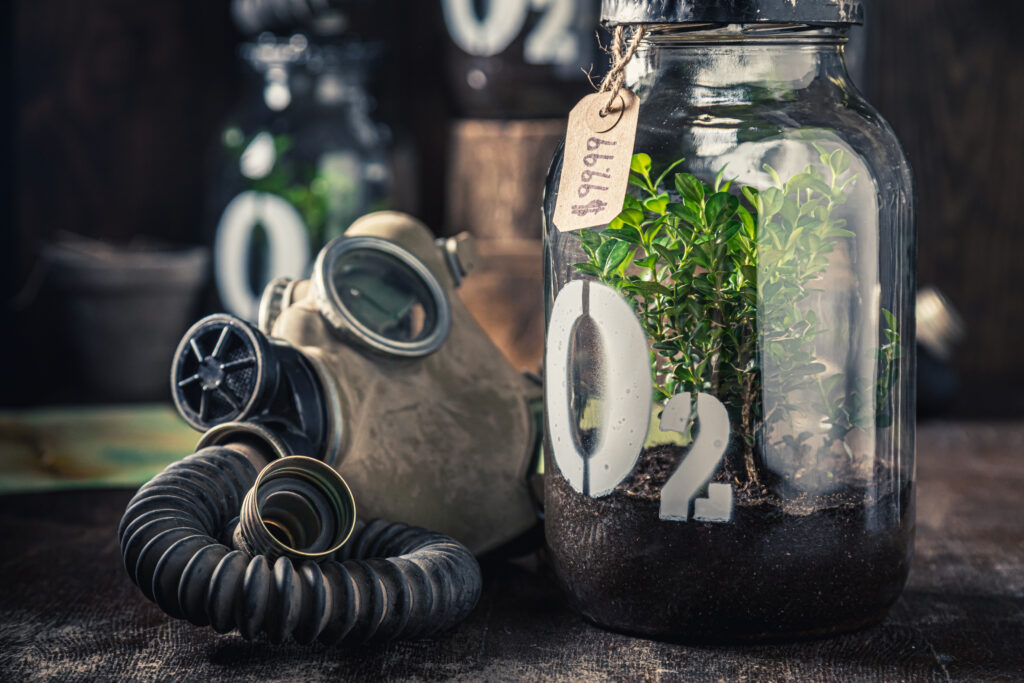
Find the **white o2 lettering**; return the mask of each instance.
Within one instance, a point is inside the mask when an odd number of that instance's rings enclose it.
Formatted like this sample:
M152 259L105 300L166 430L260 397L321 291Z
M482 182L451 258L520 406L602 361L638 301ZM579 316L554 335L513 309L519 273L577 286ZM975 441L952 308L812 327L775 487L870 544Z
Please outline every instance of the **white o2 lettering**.
M277 195L252 191L243 191L226 206L217 229L214 248L215 271L218 293L227 310L245 319L254 320L258 309L258 297L250 285L248 258L253 231L258 224L267 232L269 265L264 284L277 277L284 276L297 279L305 276L309 265L309 238L302 217L292 205Z
M609 494L633 471L646 439L653 407L646 337L629 304L614 290L597 282L576 279L563 287L556 298L549 321L545 359L545 393L549 438L555 463L575 491L597 498ZM715 397L703 392L697 395L698 433L686 455L661 492L660 517L665 520L727 522L732 517L732 490L729 484L710 483L707 498L696 498L696 494L712 476L726 450L730 432L729 416L723 404ZM601 336L602 395L599 440L589 458L580 453L574 435L575 421L570 403L571 353L575 330L583 317L590 317ZM686 432L690 419L690 393L673 396L664 408L660 424L662 431Z
M524 62L535 64L577 64L579 51L576 35L571 31L576 12L576 0L487 0L480 17L475 10L473 0L443 0L442 7L446 25L453 41L468 54L480 57L488 57L503 53L521 32L531 9L545 11L535 28L524 38Z
M686 521L690 518L689 507L692 500L694 507L693 519L714 522L727 522L732 518L732 488L729 484L714 483L708 484L708 495L704 498L695 498L697 492L713 475L725 452L730 434L729 416L725 406L714 396L702 392L697 395L698 432L687 455L667 482L661 491L660 514L661 519ZM685 432L690 421L691 399L690 394L677 394L670 399L663 411L660 426L663 431Z
M560 292L551 313L545 359L545 383L548 393L547 404L550 439L555 459L563 474L576 491L595 497L608 495L633 470L647 433L651 414L650 382L646 356L635 352L636 348L646 348L646 337L628 304L613 289L583 280L569 282ZM589 457L583 457L575 442L568 389L572 342L577 325L584 316L590 316L601 335L604 354L602 360L605 399L602 403L601 427L598 443Z
M533 9L546 10L536 26L524 40L524 59L527 63L573 65L578 64L579 56L578 36L571 29L577 10L577 0L533 0Z
M442 7L446 24L453 41L466 52L474 56L487 57L499 54L507 48L519 33L525 23L529 8L529 0L486 0L486 8L479 18L476 13L473 0L443 0Z

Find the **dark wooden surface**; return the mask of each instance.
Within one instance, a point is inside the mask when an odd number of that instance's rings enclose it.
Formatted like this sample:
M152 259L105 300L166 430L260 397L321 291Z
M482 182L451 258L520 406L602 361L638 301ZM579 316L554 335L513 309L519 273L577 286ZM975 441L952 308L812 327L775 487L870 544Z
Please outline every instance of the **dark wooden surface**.
M455 631L436 639L346 650L246 642L236 635L221 635L168 618L141 596L120 565L114 531L129 491L109 491L16 495L0 498L0 586L0 678L19 681L33 678L205 680L209 678L371 680L852 680L1019 680L1024 678L1024 425L954 424L920 429L918 544L908 588L883 624L853 634L809 642L757 646L695 647L630 638L591 627L564 606L552 581L536 562L522 561L487 564L484 595L474 614Z

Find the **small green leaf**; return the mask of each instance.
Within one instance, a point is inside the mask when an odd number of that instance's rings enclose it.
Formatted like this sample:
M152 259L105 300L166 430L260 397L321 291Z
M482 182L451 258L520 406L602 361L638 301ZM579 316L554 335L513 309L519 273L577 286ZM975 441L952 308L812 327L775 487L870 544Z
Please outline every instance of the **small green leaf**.
M779 210L779 214L787 226L792 226L795 222L798 216L798 207L796 203L793 199L787 197L783 199L781 210Z
M702 183L691 174L687 173L678 173L674 175L675 186L678 193L688 202L692 202L696 204L702 203L705 195L704 187Z
M671 263L675 263L678 259L678 252L674 250L671 250L660 244L655 243L652 246L655 252L663 258Z
M883 307L881 310L886 320L889 330L897 330L897 322L895 317L893 313Z
M739 206L737 210L737 214L739 217L746 235L751 239L756 239L756 223L751 213L744 206Z
M667 296L671 294L671 290L656 282L644 281L640 281L631 284L630 287L633 288L644 296L663 295Z
M762 209L764 214L762 218L767 221L772 216L778 213L781 209L785 200L785 196L781 190L773 187L766 190L760 193L763 205Z
M851 238L856 237L856 233L852 232L852 231L839 228L830 228L827 233L829 237L840 237Z
M628 243L616 240L605 243L612 245L606 256L605 260L602 267L602 275L607 276L617 269L626 259L630 253L630 247ZM603 250L605 245L601 245Z
M849 169L851 162L850 156L843 149L837 149L831 153L828 164L837 177Z
M692 226L698 226L702 224L702 220L698 213L689 205L679 204L669 204L666 212L679 218Z
M658 254L651 254L646 257L642 259L638 259L633 262L637 265L642 268L649 269L653 267L658 261Z
M727 222L725 227L724 236L724 240L730 240L739 233L742 227L741 222L735 219Z
M785 184L785 190L788 195L802 190L809 189L818 192L827 197L831 195L831 189L817 175L805 172L794 176Z
M602 243L595 253L594 262L597 267L603 271L610 252L616 244L624 244L614 240L606 240L608 239L602 241Z
M781 190L785 186L781 179L778 173L769 165L766 162L762 167L770 176L775 187Z
M642 211L635 209L625 209L617 216L625 225L629 225L638 228L641 226L644 220L644 215Z
M827 397L831 397L832 393L842 381L844 377L844 373L837 373L821 381L821 383L823 394Z
M642 153L637 153L632 156L630 166L630 170L649 180L649 175L651 167L651 158L648 154Z
M710 283L704 278L700 277L701 278L695 278L692 282L693 287L704 295L709 295L714 293L714 289Z
M578 233L580 239L585 248L592 254L601 246L601 237L594 229L581 229Z
M669 197L667 193L662 193L655 197L645 199L642 206L647 210L660 215L664 214L669 203Z
M579 272L585 274L600 277L602 273L596 266L590 263L576 263L571 266Z
M708 226L715 227L723 224L735 214L739 205L738 199L734 196L724 192L720 192L711 196L707 201L705 208L705 214Z
M640 232L636 228L629 225L623 225L622 227L615 229L610 228L603 233L609 239L615 239L634 244L641 245L643 242Z
M748 186L744 186L740 189L742 193L752 207L756 208L757 204L758 190L755 188Z
M647 185L643 179L635 175L630 174L628 178L628 184L644 189L645 191L649 191Z
M824 166L829 166L829 154L822 145L816 143L812 143L812 145L819 154L819 159Z
M727 166L727 164L721 168L716 175L714 182L713 188L715 193L721 191L722 180Z
M622 210L628 209L643 210L643 205L641 201L631 195L627 193L624 197Z

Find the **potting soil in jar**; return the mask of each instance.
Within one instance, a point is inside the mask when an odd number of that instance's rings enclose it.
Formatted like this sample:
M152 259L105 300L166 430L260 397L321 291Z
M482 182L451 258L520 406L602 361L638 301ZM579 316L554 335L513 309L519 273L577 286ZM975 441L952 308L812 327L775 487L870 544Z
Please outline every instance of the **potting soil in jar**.
M694 520L683 522L660 519L660 490L689 450L683 446L661 445L643 450L634 472L609 495L596 499L576 492L548 458L545 500L547 542L563 550L554 556L555 569L575 610L601 625L632 634L698 641L816 636L854 628L880 620L899 595L909 572L913 527L897 520L913 520L909 482L896 492L873 497L854 486L822 498L798 497L786 500L749 487L736 491L729 523ZM725 483L730 474L722 470L712 483ZM879 481L879 490L889 491L886 481ZM888 479L889 473L879 470L878 477Z

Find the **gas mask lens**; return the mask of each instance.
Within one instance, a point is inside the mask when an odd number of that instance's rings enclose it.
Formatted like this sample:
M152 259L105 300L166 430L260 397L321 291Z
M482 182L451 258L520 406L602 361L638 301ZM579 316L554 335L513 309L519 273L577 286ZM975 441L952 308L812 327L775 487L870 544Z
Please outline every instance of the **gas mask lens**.
M321 312L337 330L375 349L400 356L423 356L437 350L446 339L450 328L451 315L446 293L434 274L417 258L395 243L372 237L338 238L323 249L314 270L314 281Z
M344 252L335 261L331 278L334 289L346 309L372 332L398 342L415 342L427 336L437 325L437 305L421 279L407 266L391 256L367 249Z

